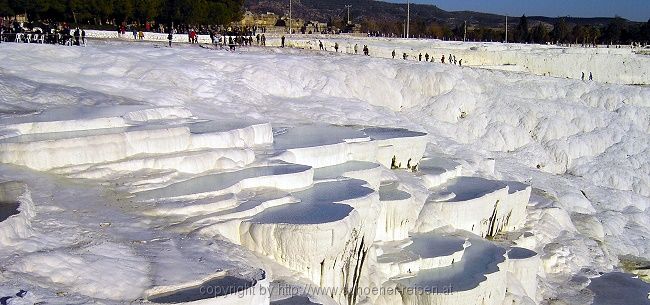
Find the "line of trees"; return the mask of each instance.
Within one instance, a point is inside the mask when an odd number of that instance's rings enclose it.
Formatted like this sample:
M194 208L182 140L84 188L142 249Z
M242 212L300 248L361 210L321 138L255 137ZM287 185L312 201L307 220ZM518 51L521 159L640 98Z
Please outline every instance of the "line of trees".
M0 0L0 16L13 16L19 14L27 14L28 20L43 20L73 22L81 24L94 24L99 25L109 23L143 23L154 20L159 23L196 24L228 24L242 19L243 13L243 0Z
M558 19L553 25L537 22L533 27L529 23L528 18L524 15L519 20L518 25L509 27L508 42L547 44L545 43L580 44L590 45L595 44L628 44L634 42L644 44L650 44L650 20L645 23L637 23L629 22L619 17L612 19L608 25L571 25L563 18ZM429 37L448 40L461 40L465 38L470 41L505 41L505 32L503 28L499 28L468 26L466 34L464 25L449 25L442 21L427 21L416 19L411 22L410 31L412 37ZM378 32L402 36L403 30L403 22L379 22L368 19L364 19L361 23L363 32Z
M520 19L518 24L511 37L514 37L514 42L527 43L562 43L583 44L587 45L594 44L628 44L633 42L646 44L650 43L650 20L645 23L631 23L619 17L614 18L610 23L605 26L587 25L576 25L570 26L564 18L560 18L553 26L552 30L549 30L542 22L531 28L528 24L528 18L524 15Z

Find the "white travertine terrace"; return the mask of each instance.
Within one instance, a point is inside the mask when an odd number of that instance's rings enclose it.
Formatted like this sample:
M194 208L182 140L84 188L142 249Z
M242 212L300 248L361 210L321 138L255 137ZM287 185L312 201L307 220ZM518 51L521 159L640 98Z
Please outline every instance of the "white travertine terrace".
M232 305L246 305L269 304L271 295L267 293L270 282L263 271L252 276L232 275L227 272L223 271L204 281L173 286L174 287L156 287L151 289L146 292L149 296L147 298L150 302L158 304L176 304L199 305L221 304Z
M23 183L17 182L0 182L0 244L4 247L10 247L23 240L28 238L33 234L31 226L31 218L34 216L35 210L33 202L27 186Z
M519 184L510 185L504 182L472 177L460 177L451 180L435 188L423 208L416 226L415 231L420 232L426 232L442 227L447 226L471 232L482 237L493 236L506 227L514 227L522 221L525 216L522 212L527 204L530 193L530 187Z
M410 276L417 273L421 270L440 268L449 266L462 260L465 249L471 245L467 239L453 236L444 236L436 234L427 233L423 234L417 234L405 240L378 245L378 265L388 278Z
M437 156L433 156L422 160L419 164L418 168L425 186L429 188L433 188L447 182L449 180L461 176L462 166L458 163L449 159Z
M178 107L148 108L144 106L117 106L113 108L83 108L72 112L56 109L3 122L0 128L0 161L102 185L118 193L128 205L138 205L138 216L172 232L214 241L218 246L237 246L239 250L268 259L316 286L340 289L335 294L319 296L340 304L502 304L509 282L523 287L522 297L535 298L539 257L534 251L518 248L507 250L480 237L494 237L500 232L518 229L524 220L531 187L518 182L461 176L461 164L439 155L425 156L428 134L403 129L355 126L308 125L281 128L265 123L230 120L214 121L201 120L186 109ZM163 304L269 304L272 296L261 294L273 284L274 275L266 270L243 276L226 263L222 270L206 271L201 279L183 271L167 279L169 263L160 261L150 277L144 297L151 302ZM22 184L8 182L0 184L1 215L12 213L0 222L0 244L6 246L30 234L30 219L34 212L27 187ZM400 296L367 295L359 292L372 287L395 287ZM174 249L169 255L183 256L181 248L168 239L169 246L149 246ZM198 287L221 287L221 293L207 297ZM313 303L309 296L295 296L301 301Z
M533 299L535 298L537 291L537 275L541 266L541 260L539 254L526 248L513 247L508 250L507 255L507 269L512 276L519 282L529 297Z

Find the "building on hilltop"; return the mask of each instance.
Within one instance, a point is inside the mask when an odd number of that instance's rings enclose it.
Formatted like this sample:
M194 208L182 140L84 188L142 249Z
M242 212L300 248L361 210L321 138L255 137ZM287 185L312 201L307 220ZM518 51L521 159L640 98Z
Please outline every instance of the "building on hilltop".
M251 27L255 26L260 27L274 27L280 18L277 14L270 12L265 13L267 14L255 14L250 11L246 11L243 16L242 20L238 22L235 22L232 24L236 26Z

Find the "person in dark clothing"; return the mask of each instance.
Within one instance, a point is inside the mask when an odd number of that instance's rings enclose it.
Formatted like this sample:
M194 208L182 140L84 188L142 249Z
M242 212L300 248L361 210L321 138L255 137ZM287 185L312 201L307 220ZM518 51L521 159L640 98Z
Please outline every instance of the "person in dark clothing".
M584 81L585 79L585 74L583 71L581 75L581 80Z
M63 38L63 44L66 45L72 45L72 37L70 29L66 28L67 29L64 29L62 34Z
M392 58L395 59L396 53L396 52L394 49L392 52Z
M285 46L285 38L284 34L281 38L281 47L284 48Z
M338 52L339 46L337 41L334 46L335 52L339 53Z
M233 51L235 51L235 44L232 37L233 36L229 37L229 42L228 40L230 50Z
M86 45L86 35L85 30L82 30L81 33L82 42L85 47Z
M408 57L407 53L403 53L403 59L406 60L408 59Z
M589 80L592 81L593 81L593 76L591 71L589 74Z
M171 28L170 30L167 37L169 45L169 47L172 47L172 44L173 36Z
M428 53L425 53L425 61L428 62L430 57Z
M418 59L420 61L422 61L422 57L423 57L421 53L420 52Z
M77 28L74 33L74 38L75 40L74 45L79 46L80 44L80 32L78 28Z
M445 61L445 55L442 55L441 61L444 65Z

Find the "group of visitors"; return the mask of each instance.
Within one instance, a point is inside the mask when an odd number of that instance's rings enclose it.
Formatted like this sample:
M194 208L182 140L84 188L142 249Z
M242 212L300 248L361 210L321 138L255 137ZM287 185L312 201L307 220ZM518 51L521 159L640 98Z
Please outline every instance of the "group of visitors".
M458 60L457 59L455 55L449 54L449 56L447 59L448 63L451 64L462 66L463 62L462 64L463 60L462 59ZM441 58L441 62L444 64L446 60L445 59L445 55L443 54Z
M462 66L463 62L463 59L457 60L456 56L451 54L450 53L448 58L443 54L440 61L443 64L447 62L451 64ZM419 61L423 61L428 62L435 62L435 58L427 53L424 54L420 53L414 57ZM402 59L404 60L408 60L409 56L405 51L402 55ZM393 50L391 55L393 59L395 59L397 55L396 50Z
M188 40L190 44L197 44L198 42L198 35L196 31L197 30L191 29L188 34Z
M589 81L593 81L593 76L592 72L589 72ZM585 79L585 74L584 72L580 72L582 73L581 76L581 80L584 81Z
M132 32L134 40L144 40L144 38L145 36L143 31L142 30L138 31L134 28Z
M266 46L266 37L264 33L255 35L255 40L252 35L257 32L246 30L239 32L231 30L227 31L219 32L216 30L209 30L208 33L212 45L218 46L224 48L226 47L230 50L234 51L237 46L253 46L255 42L260 46ZM188 33L188 42L191 44L199 44L199 35L197 30L191 29ZM172 47L174 38L173 38L177 31L170 29L167 33L167 38L169 47ZM283 37L283 43L284 41L284 35Z
M34 27L30 29L21 27L18 23L8 25L4 24L0 27L0 42L31 43L52 44L74 46L86 46L86 34L85 30L77 28L73 30L66 25L51 27L48 25L42 25L38 27Z

